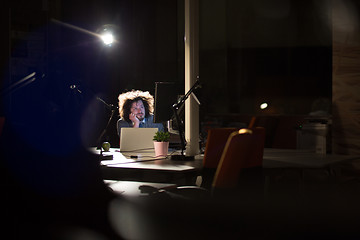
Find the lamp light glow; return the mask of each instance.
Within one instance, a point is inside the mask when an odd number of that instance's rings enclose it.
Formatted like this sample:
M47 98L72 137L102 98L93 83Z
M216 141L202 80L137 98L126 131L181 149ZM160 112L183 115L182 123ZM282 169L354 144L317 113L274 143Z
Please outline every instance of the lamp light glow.
M102 26L96 31L103 44L108 47L112 47L115 44L119 43L119 30L117 26L112 24L107 24Z
M67 23L65 23L55 19L51 19L52 22L59 24L77 31L87 34L95 36L101 39L105 45L110 46L111 46L116 43L118 43L118 38L119 36L118 29L115 25L111 24L106 24L101 27L95 32L90 31Z
M104 32L106 33L102 34L101 38L104 44L109 46L114 43L114 37L112 33L110 32Z
M251 129L243 128L239 130L238 133L241 134L252 134L253 132Z
M260 104L260 109L264 110L265 109L268 107L268 103L265 102Z

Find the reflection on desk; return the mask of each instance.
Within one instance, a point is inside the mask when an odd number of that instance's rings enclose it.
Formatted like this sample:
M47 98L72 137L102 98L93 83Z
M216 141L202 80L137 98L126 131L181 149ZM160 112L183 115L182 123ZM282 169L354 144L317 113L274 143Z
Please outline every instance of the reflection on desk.
M104 182L108 185L111 190L118 194L121 194L127 196L133 196L150 195L147 193L142 193L140 189L140 186L150 186L157 189L169 189L174 188L177 186L175 184L163 183L151 183L147 182L129 181L120 181L108 180L104 180Z

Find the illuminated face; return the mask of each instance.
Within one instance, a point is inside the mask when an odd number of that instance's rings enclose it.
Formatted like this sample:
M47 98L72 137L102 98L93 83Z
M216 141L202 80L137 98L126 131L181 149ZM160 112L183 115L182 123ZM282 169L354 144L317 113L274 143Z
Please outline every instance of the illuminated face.
M141 122L144 119L145 115L145 108L143 103L140 99L139 101L132 103L131 108L131 113L135 114L135 115Z

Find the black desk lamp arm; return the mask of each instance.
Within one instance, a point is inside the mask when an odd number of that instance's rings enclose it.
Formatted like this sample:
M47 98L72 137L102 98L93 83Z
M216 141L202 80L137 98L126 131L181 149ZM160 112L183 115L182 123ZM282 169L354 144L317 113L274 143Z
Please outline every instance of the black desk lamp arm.
M189 90L178 102L173 105L173 108L177 108L178 109L184 104L187 99L195 89L197 89L200 85L200 81L198 77L197 80L194 84Z
M184 134L184 129L182 121L181 121L178 113L178 109L183 105L192 92L200 86L199 76L198 78L197 76L197 80L194 84L189 90L177 103L173 104L172 108L174 113L179 130L180 139L181 143L181 149L182 147L181 155L183 155L183 152L185 149L186 142Z

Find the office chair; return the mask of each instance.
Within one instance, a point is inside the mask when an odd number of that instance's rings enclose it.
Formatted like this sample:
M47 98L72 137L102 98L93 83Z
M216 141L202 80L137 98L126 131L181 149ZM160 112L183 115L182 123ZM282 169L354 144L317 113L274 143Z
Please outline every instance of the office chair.
M211 185L219 162L228 138L231 133L240 130L237 128L213 128L208 130L207 142L206 143L203 161L202 180L201 186L207 189L211 189Z
M203 162L203 167L208 168L217 168L219 161L227 140L230 134L240 129L236 128L213 128L208 130L207 142L206 143Z
M211 193L211 188L215 173L225 146L230 134L239 130L239 128L210 128L208 132L203 161L203 168L201 173L202 181L200 187L194 186L179 186L167 191L180 196L189 198L194 199L201 199L205 198L210 197ZM157 192L152 189L151 193Z
M265 128L260 127L250 129L246 128L230 133L220 158L213 181L210 188L189 186L181 186L170 190L171 192L191 198L195 198L200 196L205 197L218 196L223 197L236 195L240 192L245 193L252 193L245 197L251 200L251 196L260 196L254 194L260 194L264 192L263 189L262 165L265 139Z
M239 131L231 133L226 144L216 171L212 186L213 192L223 189L232 189L238 187L241 182L241 174L247 171L251 177L253 174L252 169L261 169L263 157L265 138L265 128L259 127L250 129L240 129ZM245 185L250 183L246 182Z

